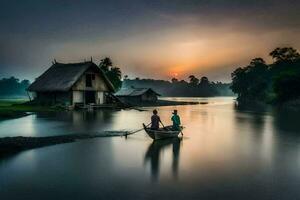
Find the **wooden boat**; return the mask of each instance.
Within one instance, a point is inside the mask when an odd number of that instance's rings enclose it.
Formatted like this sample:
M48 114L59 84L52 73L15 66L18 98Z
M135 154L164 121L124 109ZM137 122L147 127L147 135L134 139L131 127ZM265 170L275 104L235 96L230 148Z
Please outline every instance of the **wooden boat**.
M144 129L147 134L154 140L156 140L170 138L178 137L179 133L182 131L183 127L180 127L180 130L172 130L172 126L166 126L157 130L153 130L148 127L144 124L143 125Z

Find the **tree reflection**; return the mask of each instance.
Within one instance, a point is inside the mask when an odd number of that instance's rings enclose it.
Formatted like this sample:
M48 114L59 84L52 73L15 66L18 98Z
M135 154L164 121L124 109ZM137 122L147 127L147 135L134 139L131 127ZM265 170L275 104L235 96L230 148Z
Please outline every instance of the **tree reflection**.
M153 141L153 143L149 146L144 159L144 163L146 163L150 160L151 169L151 173L153 180L157 180L159 176L160 160L160 155L162 151L166 149L170 146L172 145L173 160L172 161L172 172L174 177L177 177L178 173L178 169L180 152L180 145L181 139L179 138L170 138L172 139L168 139Z
M275 109L273 113L274 117L273 124L274 122L275 129L277 133L282 133L299 136L300 129L299 122L300 112L299 110L285 109Z

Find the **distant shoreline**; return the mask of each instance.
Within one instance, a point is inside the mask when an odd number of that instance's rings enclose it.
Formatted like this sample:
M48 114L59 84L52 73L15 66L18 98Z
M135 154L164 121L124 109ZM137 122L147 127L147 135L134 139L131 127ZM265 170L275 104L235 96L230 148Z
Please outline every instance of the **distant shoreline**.
M201 103L199 102L195 102L183 101L179 101L163 100L158 100L155 102L148 102L150 103L145 102L137 105L133 105L133 106L144 107L154 107L159 106L157 107L164 106L169 106L186 105L196 105Z

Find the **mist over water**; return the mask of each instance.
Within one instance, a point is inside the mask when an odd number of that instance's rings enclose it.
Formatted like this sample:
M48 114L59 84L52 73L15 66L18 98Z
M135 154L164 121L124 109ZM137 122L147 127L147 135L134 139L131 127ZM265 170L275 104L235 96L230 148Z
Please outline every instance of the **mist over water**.
M262 111L237 109L233 98L174 98L178 100L199 101L203 103L198 105L158 107L158 111L164 124L170 124L170 118L172 110L177 109L185 128L183 138L153 142L143 131L128 137L101 138L88 140L25 151L0 161L0 195L6 199L83 199L87 198L124 199L197 199L201 198L224 199L300 199L300 192L298 188L300 181L300 142L299 113L287 112L281 112L270 109ZM0 137L21 135L26 136L44 136L65 134L99 132L107 130L135 130L141 128L141 123L148 123L150 119L152 108L145 108L146 111L126 110L117 111L103 110L92 112L62 112L40 113L17 119L0 122Z

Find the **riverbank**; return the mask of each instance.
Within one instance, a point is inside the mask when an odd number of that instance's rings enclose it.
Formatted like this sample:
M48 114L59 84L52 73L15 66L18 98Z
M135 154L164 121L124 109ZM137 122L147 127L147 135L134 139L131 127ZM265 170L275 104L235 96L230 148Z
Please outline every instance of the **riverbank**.
M38 137L24 137L20 136L14 137L10 137L0 138L0 158L8 156L22 151L37 148L59 144L67 143L71 143L79 140L90 139L101 137L127 136L133 133L126 131L106 131L100 133L82 134L62 135L58 136Z
M28 102L27 100L17 99L4 99L0 100L0 121L2 120L19 118L22 117L26 116L33 112L52 111L64 110L63 109L62 107L54 106L47 106L33 105L29 103Z
M28 113L24 111L20 110L15 106L13 106L17 104L21 104L25 102L26 102L26 100L12 99L4 99L0 100L0 121L2 120L18 118L23 117L28 115Z
M297 99L288 101L287 101L279 105L280 110L281 109L295 111L300 111L300 98Z
M144 107L152 107L165 106L169 106L186 105L195 105L200 104L199 102L195 102L181 101L162 100L158 100L155 102L145 102L138 104L140 105L135 105L133 106Z
M264 110L267 108L272 108L280 110L281 110L300 111L300 100L299 98L297 99L291 100L283 102L265 102L261 101L243 100L238 100L236 101L237 107L242 109L246 108L247 109Z
M65 108L61 106L44 106L33 104L32 104L26 100L13 100L8 99L4 100L0 100L0 120L13 119L26 116L33 112L41 112L58 111L65 110ZM95 107L95 109L103 108L112 109L120 109L138 107L149 107L166 106L187 105L195 105L200 103L198 102L191 102L179 101L163 100L159 100L155 102L144 102L137 105L117 105L119 104L107 106Z

